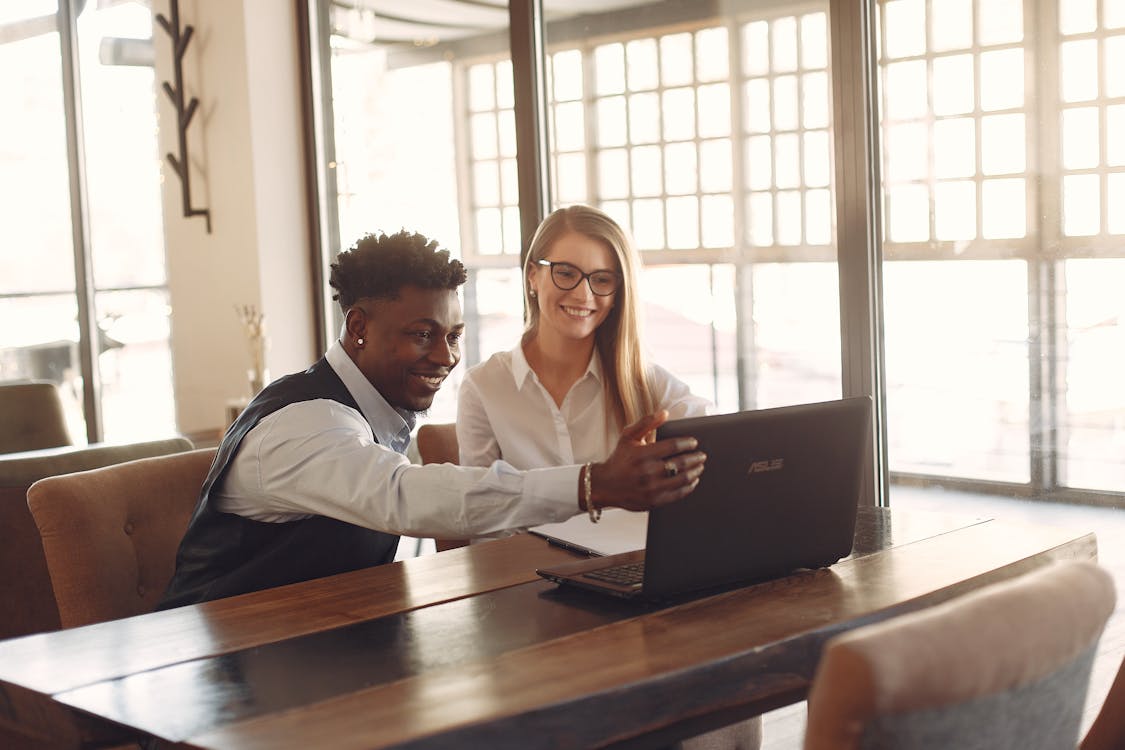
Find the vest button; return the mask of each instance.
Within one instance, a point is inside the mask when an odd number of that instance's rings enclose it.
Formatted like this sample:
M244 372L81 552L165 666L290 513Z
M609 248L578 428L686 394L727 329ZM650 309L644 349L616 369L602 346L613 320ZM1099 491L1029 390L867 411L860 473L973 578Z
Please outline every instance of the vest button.
M127 522L124 526L124 532L128 535L133 535L135 528L133 522Z
M138 596L143 597L145 596L147 589L142 583L137 586L137 592Z

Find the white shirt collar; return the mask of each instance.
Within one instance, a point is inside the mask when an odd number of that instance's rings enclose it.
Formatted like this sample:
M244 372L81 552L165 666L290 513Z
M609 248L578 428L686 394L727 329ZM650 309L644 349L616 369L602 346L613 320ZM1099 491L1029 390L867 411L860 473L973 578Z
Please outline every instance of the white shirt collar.
M337 339L325 354L326 359L356 402L369 425L377 442L403 454L410 442L410 436L415 419L415 413L392 407L363 374L344 350L341 342Z
M522 389L528 376L533 372L527 360L520 341L511 351L511 368L517 389ZM592 351L586 370L582 377L591 376L600 383L603 375L597 348L596 345Z

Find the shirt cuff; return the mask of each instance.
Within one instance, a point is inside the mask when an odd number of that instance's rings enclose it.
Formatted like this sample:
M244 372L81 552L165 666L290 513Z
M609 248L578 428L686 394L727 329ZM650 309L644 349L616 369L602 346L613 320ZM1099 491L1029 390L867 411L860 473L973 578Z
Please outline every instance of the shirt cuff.
M529 470L525 473L522 502L542 510L542 517L552 519L544 522L557 522L566 520L581 513L578 503L578 482L582 466L553 467Z

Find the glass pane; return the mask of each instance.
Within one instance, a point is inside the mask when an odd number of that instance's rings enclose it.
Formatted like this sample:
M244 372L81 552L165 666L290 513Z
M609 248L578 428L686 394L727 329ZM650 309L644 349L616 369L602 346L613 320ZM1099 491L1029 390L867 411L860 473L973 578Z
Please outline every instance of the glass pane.
M690 88L676 88L664 92L662 98L663 137L667 140L684 140L693 138L695 134L695 92Z
M1063 166L1067 169L1075 169L1093 167L1099 165L1099 110L1094 107L1063 109L1061 138L1063 147Z
M679 195L697 192L697 186L698 166L696 156L696 148L694 143L675 143L664 147L664 164L665 174L664 178L665 192L671 195Z
M680 249L687 250L700 247L699 226L699 202L695 196L668 198L667 203L667 246L672 249Z
M696 394L712 400L720 413L738 409L738 388L735 363L736 339L733 274L730 266L675 265L645 267L640 279L640 291L645 302L643 311L648 331L659 331L661 335L649 336L651 355L656 362L676 365L675 372Z
M938 120L933 126L934 150L934 168L936 177L968 177L976 172L975 122L968 118Z
M489 60L474 60L456 68L450 60L424 56L404 62L393 57L394 46L334 36L331 57L333 123L340 243L347 247L366 232L408 228L433 238L458 256L499 254L513 246L513 239L505 236L503 208L514 204L516 199L510 180L514 154L514 122L512 118L512 75L506 47ZM460 129L467 173L463 175L464 184L482 189L479 198L474 192L459 211L455 127ZM454 90L463 91L465 104L455 105ZM497 196L497 178L504 173L505 183ZM437 407L430 415L439 422L443 414ZM396 112L410 112L410 117L388 116ZM471 222L463 231L460 216Z
M747 139L746 160L747 185L752 189L756 190L769 189L773 183L773 179L771 138L767 136L758 136Z
M551 68L553 74L554 96L557 101L565 101L581 99L583 87L582 80L582 56L580 50L570 50L553 55Z
M599 176L599 194L604 198L619 198L626 197L629 193L629 176L628 153L623 149L600 151L598 172Z
M1107 176L1107 205L1114 207L1125 206L1125 173L1114 173ZM1107 232L1111 234L1125 234L1125 211L1117 210L1109 210L1107 218Z
M700 137L707 138L725 136L729 135L731 131L730 90L726 84L712 84L699 87L697 94L698 106L698 132Z
M646 146L633 149L632 154L632 191L634 195L643 196L652 196L659 195L662 190L662 181L661 149L656 146Z
M138 441L161 434L172 434L175 430L175 404L171 388L172 368L169 340L171 309L166 291L162 289L98 293L95 300L99 316L99 349L98 364L101 377L104 437L109 442Z
M772 23L771 63L774 71L792 71L797 69L797 30L796 17L780 17Z
M1107 107L1106 120L1106 128L1107 146L1106 163L1111 166L1125 166L1125 104Z
M1100 229L1100 191L1099 176L1091 174L1069 175L1063 178L1063 225L1064 233L1069 236L1087 236L1097 234Z
M598 46L595 50L595 86L597 95L618 94L625 92L625 52L624 45L617 43Z
M1125 280L1125 259L1070 260L1065 263L1067 369L1061 469L1065 486L1119 492L1125 485L1125 432L1121 428L1125 417L1125 399L1120 384L1120 353L1125 350L1125 300L1120 293Z
M694 76L693 61L692 35L687 33L682 33L661 37L660 42L661 78L663 86L680 86L691 82Z
M725 139L704 141L700 146L700 173L699 178L701 190L709 193L722 192L729 193L732 188L732 166L731 142Z
M1125 35L1120 35L1107 38L1104 43L1104 49L1105 93L1106 97L1120 97L1125 96Z
M42 379L59 386L72 442L85 443L86 433L83 412L73 248L69 197L70 193L58 33L37 31L30 36L0 44L0 70L19 73L0 75L0 101L4 101L4 116L0 116L0 243L0 380ZM0 22L14 22L50 15L56 10L54 2L3 3Z
M1019 261L898 261L884 263L885 324L889 456L892 471L1015 482L1029 481L1029 454L1026 265ZM950 290L955 290L957 304L950 304Z
M560 151L571 151L581 149L585 144L584 111L581 102L570 102L557 105L555 109L555 148Z
M712 195L704 196L701 200L701 212L702 246L708 248L726 248L734 246L734 211L732 197L728 195Z
M0 294L74 290L69 194L69 181L58 34L52 32L0 45L0 70L21 71L19 75L0 75L0 101L5 102L5 116L0 117L0 222L4 238L0 246ZM34 319L25 319L20 326L35 325Z
M1098 72L1097 41L1093 39L1062 43L1060 51L1060 77L1063 100L1069 102L1086 101L1096 98L1098 94Z
M777 263L756 265L750 272L747 287L752 290L753 323L756 331L753 366L756 370L754 404L760 408L840 398L840 364L838 270L835 263Z
M1105 27L1112 29L1125 27L1125 0L1103 0L1103 14Z
M981 45L991 45L1018 42L1023 39L1023 0L978 0L979 8L979 25L978 40Z
M729 56L727 32L726 28L711 28L698 31L695 36L696 52L696 75L699 81L714 81L727 79L729 74Z
M46 380L58 386L71 439L76 445L87 442L83 403L83 385L78 350L77 303L73 293L59 295L38 295L22 297L0 297L0 380Z
M749 197L747 203L748 223L747 221L748 232L747 243L753 247L768 247L774 244L773 239L773 204L772 193L752 193Z
M563 204L582 202L586 201L586 180L585 157L581 154L561 154L556 161L557 191L557 200Z
M1064 34L1074 34L1092 31L1097 28L1097 0L1066 0L1059 3L1059 30Z
M976 234L975 210L976 204L976 184L969 181L954 181L952 182L939 182L935 187L935 238L942 241L967 240L975 238Z
M615 96L598 100L596 105L597 117L597 143L601 146L621 146L626 144L628 140L626 127L625 98L620 96Z
M916 56L925 52L926 46L925 1L921 0L888 0L883 6L886 29L886 53L889 58Z
M984 174L994 175L1023 172L1026 168L1025 125L1023 113L1007 115L987 116L981 118L981 167Z
M972 0L944 0L930 4L933 51L944 51L970 48L973 42L973 17Z
M980 55L981 100L980 105L983 110L997 110L1023 106L1024 102L1024 58L1022 49L1011 49L992 52L985 52Z
M926 91L926 65L924 61L910 61L887 65L884 69L884 112L887 117L898 120L911 119L923 116L928 110Z
M164 284L165 276L159 157L157 151L153 68L116 58L108 44L121 39L151 39L152 11L140 5L126 4L100 10L88 9L79 19L78 34L81 65L88 207L95 285L100 288Z
M1002 179L998 180L984 180L982 190L983 235L987 239L1022 238L1027 232L1027 201L1025 189L1025 181L1021 179Z
M933 112L938 115L962 114L970 112L975 108L974 91L973 55L954 55L934 59L932 64L933 86Z

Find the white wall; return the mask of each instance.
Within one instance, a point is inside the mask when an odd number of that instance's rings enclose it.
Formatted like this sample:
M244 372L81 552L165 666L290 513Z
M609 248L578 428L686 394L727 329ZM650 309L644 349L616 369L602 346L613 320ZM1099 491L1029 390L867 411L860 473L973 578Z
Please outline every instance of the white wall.
M271 343L266 362L273 377L307 367L316 357L302 160L297 40L293 4L267 0L180 0L181 25L196 27L183 62L186 95L200 98L200 106L188 130L193 206L210 209L212 232L208 235L203 217L183 218L180 181L168 164L163 165L163 204L168 277L172 308L172 349L178 428L187 435L205 433L223 426L226 401L248 395L249 348L234 306L252 304L264 312ZM174 108L166 94L157 92L160 153L177 152ZM154 21L157 82L174 80L169 37ZM169 0L153 0L153 10L170 17Z

